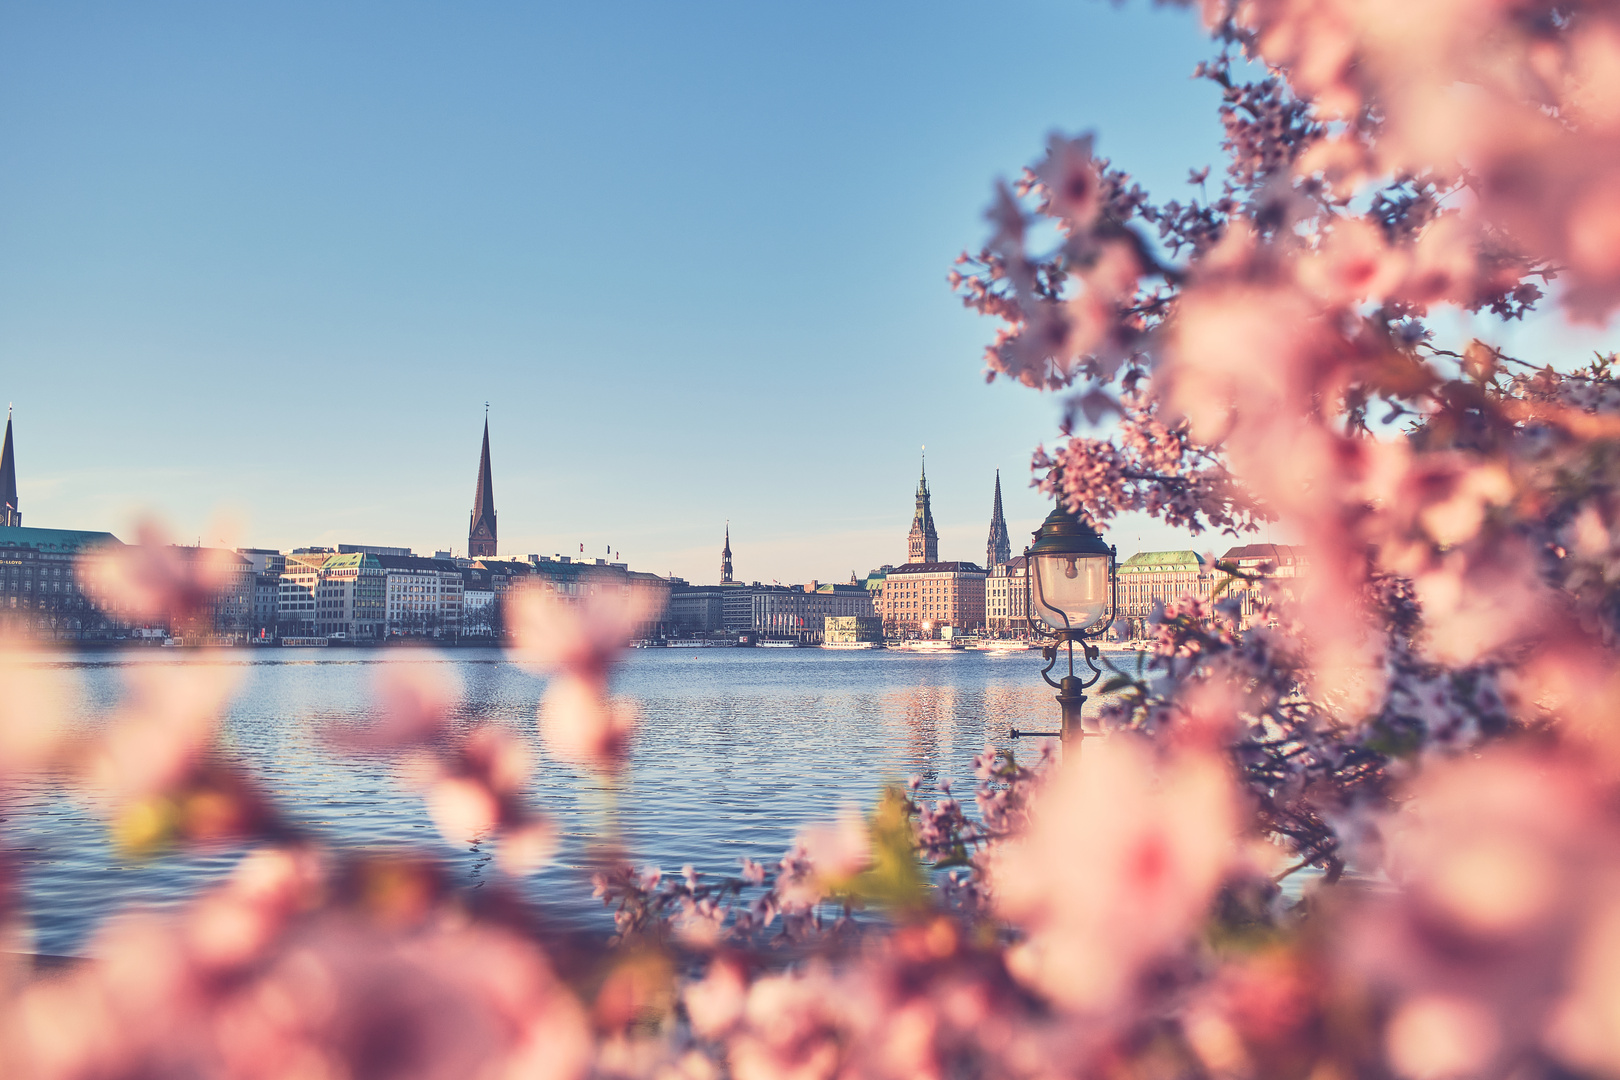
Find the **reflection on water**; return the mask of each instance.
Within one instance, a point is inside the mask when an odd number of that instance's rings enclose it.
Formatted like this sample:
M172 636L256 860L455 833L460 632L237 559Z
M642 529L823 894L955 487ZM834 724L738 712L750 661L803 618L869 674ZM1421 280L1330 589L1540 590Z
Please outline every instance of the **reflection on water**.
M642 720L629 768L612 791L582 772L547 759L533 719L545 682L488 649L448 653L266 650L181 655L138 652L91 656L51 655L37 661L58 677L87 730L103 718L119 699L121 670L132 664L236 664L244 676L225 727L225 744L257 775L294 822L339 844L430 847L473 888L489 870L487 850L447 847L433 832L419 799L386 758L334 754L322 739L324 729L369 721L370 693L379 664L442 664L463 686L457 723L495 722L531 741L537 762L530 797L560 825L565 840L557 862L524 882L531 896L561 918L596 924L605 920L580 869L590 843L614 830L637 863L728 873L742 856L776 858L803 823L832 816L842 804L869 805L885 783L920 774L926 793L950 779L967 795L975 756L987 743L1014 749L1023 761L1039 754L1039 740L1009 741L1008 729L1054 727L1057 709L1039 674L1038 654L924 654L795 650L638 650L622 665L616 688L640 702ZM80 802L52 785L35 784L0 794L0 836L18 857L39 952L79 952L100 920L121 907L174 904L229 871L239 852L166 856L138 862L121 860L108 845L102 823Z

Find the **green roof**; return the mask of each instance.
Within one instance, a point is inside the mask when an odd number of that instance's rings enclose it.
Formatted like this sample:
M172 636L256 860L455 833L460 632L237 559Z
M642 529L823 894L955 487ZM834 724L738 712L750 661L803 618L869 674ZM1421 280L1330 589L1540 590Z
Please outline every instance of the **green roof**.
M1132 573L1162 571L1195 571L1202 568L1204 564L1203 558L1192 550L1174 550L1170 551L1142 552L1132 556L1119 566L1119 573Z
M380 565L375 555L370 553L344 553L329 556L322 565L322 570L328 570L347 567L374 566Z
M37 528L16 526L0 526L0 547L27 547L42 551L61 553L77 552L82 548L104 544L123 545L114 535L108 532Z

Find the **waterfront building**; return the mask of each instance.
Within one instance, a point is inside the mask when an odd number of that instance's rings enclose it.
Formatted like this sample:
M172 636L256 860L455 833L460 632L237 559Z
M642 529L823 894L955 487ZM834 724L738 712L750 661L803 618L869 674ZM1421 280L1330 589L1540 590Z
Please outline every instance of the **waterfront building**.
M330 554L322 565L314 596L316 636L341 637L350 640L373 641L385 637L386 615L386 572L380 560L385 557L365 552Z
M1020 555L991 568L985 582L985 627L997 636L1023 637L1028 633L1027 608L1027 557Z
M871 571L866 578L859 580L859 584L866 588L872 597L874 613L880 613L882 609L882 597L887 575L893 569L889 564L878 569Z
M278 549L239 548L235 551L250 562L254 576L252 612L249 635L257 639L273 639L277 633L280 593L280 578L287 559Z
M500 636L503 628L503 623L491 572L481 567L466 566L461 568L463 580L463 611L461 631L463 637L492 638Z
M276 633L282 637L321 637L360 641L376 641L386 636L386 574L380 556L362 552L337 553L328 548L304 548L287 555L280 579Z
M886 632L906 636L933 636L949 627L953 632L980 629L985 625L987 571L971 562L946 561L919 563L912 562L888 570L883 584L880 615Z
M494 594L488 620L494 634L504 633L507 596L516 589L535 589L571 602L605 591L656 588L666 599L670 589L669 583L655 575L629 570L626 564L601 558L581 559L559 555L547 558L531 553L525 561L483 558L464 562L458 568L464 575L464 587L469 582ZM664 635L665 602L660 602L652 616L635 630L638 637L660 637ZM467 602L463 593L463 608Z
M0 527L20 527L22 523L18 500L11 413L9 407L3 443L0 447Z
M795 638L810 643L820 641L826 617L872 617L871 593L862 586L850 584L823 584L813 581L802 586L758 585L750 588L751 618L748 628L769 635Z
M931 500L926 478L926 465L924 461L915 499L914 519L908 538L908 563L914 564L925 563L932 564L938 562L938 538L931 512Z
M673 636L692 637L713 634L726 630L725 604L727 596L738 591L738 586L693 587L684 583L672 584L669 599L667 619Z
M253 594L253 609L250 630L251 637L258 639L272 639L277 635L280 597L280 574L259 573L254 575Z
M335 552L328 548L298 548L284 558L279 583L276 632L278 637L312 637L316 635L316 590L325 561Z
M476 579L482 587L488 588L498 599L517 584L538 572L538 567L545 561L536 556L530 556L530 561L481 559L468 562L464 568L481 572L481 576Z
M385 579L385 616L386 634L393 636L455 637L459 634L463 608L462 594L464 583L460 568L450 561L413 556L368 555L364 557L377 560Z
M1119 596L1119 629L1128 637L1144 637L1156 609L1185 595L1207 600L1211 598L1215 583L1215 578L1200 555L1190 550L1139 552L1117 567Z
M1217 571L1231 571L1231 575L1216 583L1216 600L1229 595L1239 601L1240 629L1250 628L1261 611L1264 600L1263 581L1292 579L1301 575L1306 565L1303 548L1289 545L1252 544L1232 547L1216 561Z
M992 513L987 544L987 555L986 568L992 570L1008 562L1011 557L1011 547L1010 538L1003 511L1001 488L998 468L996 471Z
M876 616L828 616L824 618L823 631L823 642L829 644L879 643L884 640L882 619Z
M119 539L106 532L48 529L0 525L0 631L18 636L52 640L98 640L118 636L127 630L116 605L102 591L90 564L100 549L123 547Z
M752 629L754 612L753 595L756 590L769 587L756 581L748 585L735 583L725 590L722 603L724 629L728 632L738 632Z
M468 543L468 558L494 558L497 554L497 532L490 460L487 406L479 468L470 520Z
M237 548L236 553L249 561L254 574L279 574L286 566L286 556L277 549Z
M583 559L554 555L550 560L531 554L527 563L503 564L510 568L525 567L526 573L512 573L505 594L517 589L536 589L564 602L577 603L597 595L617 593L626 596L635 592L656 593L646 617L632 629L632 638L654 639L666 636L669 628L666 622L671 583L651 573L631 571L623 562L611 562L605 558ZM505 603L506 595L497 592L497 604ZM489 565L489 560L481 560L479 565Z

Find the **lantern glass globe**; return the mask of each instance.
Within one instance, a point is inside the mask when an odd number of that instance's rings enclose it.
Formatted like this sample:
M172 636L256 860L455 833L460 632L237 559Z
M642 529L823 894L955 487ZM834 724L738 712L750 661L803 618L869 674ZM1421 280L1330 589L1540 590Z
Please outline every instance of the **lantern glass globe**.
M1048 552L1034 555L1031 560L1034 587L1032 601L1035 614L1054 631L1083 632L1103 621L1110 613L1109 558L1107 553Z

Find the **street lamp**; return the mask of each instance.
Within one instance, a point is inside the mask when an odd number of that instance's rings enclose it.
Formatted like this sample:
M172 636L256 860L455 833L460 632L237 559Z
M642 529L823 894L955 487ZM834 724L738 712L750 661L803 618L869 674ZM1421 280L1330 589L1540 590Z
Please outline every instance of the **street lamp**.
M1042 647L1047 664L1041 675L1056 690L1062 721L1061 732L1023 732L1013 731L1013 735L1055 734L1078 740L1084 736L1081 721L1084 693L1102 674L1096 663L1100 653L1091 640L1108 631L1117 610L1116 550L1076 514L1065 510L1061 500L1033 536L1034 542L1025 552L1026 617L1033 635L1051 640ZM1056 681L1049 674L1056 664L1059 649L1067 646L1069 674ZM1078 640L1091 675L1085 678L1075 675L1073 650Z

